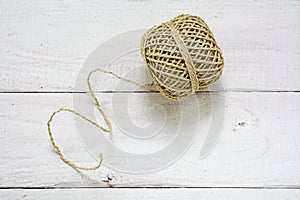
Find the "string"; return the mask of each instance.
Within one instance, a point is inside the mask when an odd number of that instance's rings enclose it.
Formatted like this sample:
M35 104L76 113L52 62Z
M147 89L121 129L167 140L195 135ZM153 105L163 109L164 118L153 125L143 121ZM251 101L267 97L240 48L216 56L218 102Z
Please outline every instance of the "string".
M183 14L176 17L170 21L158 26L152 28L142 37L141 50L144 60L147 64L148 70L154 82L144 85L142 85L134 81L121 77L113 72L97 68L93 70L88 74L87 81L88 88L97 109L105 121L106 127L100 125L74 110L66 108L60 108L51 115L47 124L49 136L52 144L55 150L63 161L75 169L86 170L96 170L101 166L103 158L101 152L99 162L97 166L88 168L79 166L64 157L61 151L55 142L51 130L51 123L55 115L61 112L70 112L105 132L112 132L112 125L110 120L104 111L95 95L90 82L91 75L98 71L111 75L121 80L138 86L145 89L150 89L154 83L162 95L170 99L175 100L184 97L201 89L206 88L213 83L221 76L224 65L224 61L222 53L206 23L200 17ZM179 58L173 55L174 52L182 55ZM200 45L200 49L196 48L195 44ZM181 60L185 61L183 67ZM193 59L190 55L193 54ZM187 72L188 76L185 75Z
M179 34L177 30L172 23L168 22L164 23L164 25L165 25L169 28L174 39L185 62L185 65L187 69L191 83L192 93L194 93L199 90L198 89L199 83L198 84L197 72L187 48L183 40Z
M194 93L200 90L208 87L216 81L221 76L224 65L224 61L221 50L218 46L208 25L199 17L186 14L182 14L174 18L169 21L153 27L148 30L143 36L141 42L141 52L148 69L149 73L154 81L157 88L162 95L170 99L176 100Z
M67 164L75 169L84 170L94 170L99 169L101 165L103 160L103 156L101 152L100 154L99 163L94 167L83 167L79 166L73 162L66 158L64 156L62 152L58 146L55 142L52 131L51 130L51 122L52 122L55 115L61 112L67 112L72 113L105 132L109 133L110 132L112 131L112 125L110 120L106 114L101 106L97 97L96 97L91 85L90 81L91 77L95 72L100 71L106 74L109 74L125 82L127 82L148 90L149 89L153 86L154 82L144 85L142 85L136 82L122 77L113 72L101 69L102 68L97 68L89 72L87 79L87 83L89 91L96 107L98 111L102 116L105 122L107 127L106 128L100 125L96 122L95 122L76 111L68 108L61 108L53 112L49 119L47 123L48 132L50 139L52 145L54 149L58 154L61 160L62 160Z

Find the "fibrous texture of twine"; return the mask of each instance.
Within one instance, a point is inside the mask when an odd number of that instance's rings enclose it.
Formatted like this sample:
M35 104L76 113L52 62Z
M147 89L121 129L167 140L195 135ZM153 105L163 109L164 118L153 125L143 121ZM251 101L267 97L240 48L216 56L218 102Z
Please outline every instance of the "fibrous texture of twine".
M153 86L153 83L142 85L134 81L126 79L118 75L113 72L105 70L98 68L97 68L89 72L87 79L87 83L90 94L93 100L98 111L102 116L106 124L107 128L104 127L95 122L76 111L68 108L61 108L54 112L52 114L49 119L47 123L48 132L52 146L54 147L54 149L58 154L61 159L66 163L75 169L84 170L95 170L99 168L101 166L103 158L102 153L100 153L100 159L98 165L94 167L81 167L76 164L68 159L64 157L62 152L58 146L55 142L51 128L51 123L53 120L55 115L61 112L68 112L73 114L79 117L98 128L107 133L112 131L112 126L111 122L105 113L99 102L98 98L96 97L91 85L90 81L91 75L98 71L108 74L109 74L125 82L127 82L148 90L149 89Z
M141 43L141 50L144 60L147 64L148 70L156 86L163 95L172 99L177 99L191 94L207 87L213 83L221 76L224 63L221 50L217 45L212 33L207 25L200 17L185 14L175 17L170 21L154 27L149 30L143 37Z
M98 71L111 75L123 81L134 84L145 89L150 89L154 83L161 94L170 99L178 99L189 95L202 89L206 88L217 80L221 75L224 64L224 62L220 48L218 47L212 34L205 22L200 17L183 14L176 17L170 21L154 27L149 30L142 38L141 43L141 53L146 64L153 82L146 85L142 85L134 81L122 77L112 72L98 68L93 70L88 74L87 83L89 91L97 109L104 119L107 127L105 128L74 110L66 108L60 108L51 115L47 124L50 140L55 150L63 161L75 169L84 170L97 170L101 165L103 158L101 152L98 166L92 167L81 167L64 157L60 149L56 144L51 129L51 123L55 115L61 112L69 112L79 117L105 132L112 132L112 126L111 122L100 105L99 101L95 95L90 83L90 79L92 74Z

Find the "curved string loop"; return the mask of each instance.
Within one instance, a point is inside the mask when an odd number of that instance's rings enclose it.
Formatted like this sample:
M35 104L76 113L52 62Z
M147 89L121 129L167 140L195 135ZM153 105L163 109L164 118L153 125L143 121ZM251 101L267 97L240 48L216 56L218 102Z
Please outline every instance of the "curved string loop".
M47 123L48 132L50 139L52 145L54 149L58 154L61 159L62 160L67 164L75 169L84 170L97 170L101 166L103 159L102 153L100 153L100 157L99 162L96 167L81 167L76 164L68 159L64 157L63 153L55 142L52 131L51 130L51 123L53 120L54 116L60 112L68 112L73 114L79 117L98 128L105 132L111 132L112 130L112 125L110 120L106 114L101 106L97 97L96 97L94 92L92 88L90 80L93 73L100 71L106 74L109 74L125 82L127 82L138 86L145 89L149 89L153 86L154 82L144 85L142 85L136 82L122 77L113 72L101 69L102 68L97 68L89 72L87 79L87 83L89 91L93 100L98 111L102 116L105 121L107 128L104 127L95 122L76 111L71 109L65 108L61 108L53 112L49 119Z

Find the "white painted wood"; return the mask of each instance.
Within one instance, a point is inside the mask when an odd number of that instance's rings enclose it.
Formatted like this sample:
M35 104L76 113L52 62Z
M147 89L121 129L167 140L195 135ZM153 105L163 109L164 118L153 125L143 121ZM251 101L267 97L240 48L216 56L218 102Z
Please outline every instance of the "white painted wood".
M165 21L181 13L188 13L201 16L209 25L223 51L226 63L223 77L224 87L228 90L242 91L247 90L268 90L275 91L282 90L287 91L300 90L300 42L299 19L300 4L299 0L279 1L254 1L250 0L239 2L234 0L226 1L221 0L205 2L195 0L186 2L168 0L167 1L63 1L2 1L0 5L0 66L1 70L0 77L0 91L14 91L18 92L27 91L73 91L76 79L81 66L90 53L99 45L110 38L124 32L140 28L147 28ZM103 90L110 90L110 83L103 85ZM122 71L118 65L113 71L120 72ZM131 67L130 62L126 67Z
M202 161L198 159L201 143L201 137L197 138L185 155L174 164L160 171L150 174L137 175L122 173L103 167L99 171L87 172L77 172L62 162L52 149L47 133L46 124L51 112L62 106L67 107L72 107L72 94L0 94L0 147L0 187L141 187L259 187L265 187L298 188L300 177L300 159L299 155L300 149L299 121L300 109L300 93L287 92L276 93L270 92L226 92L226 112L223 132L217 145L210 155ZM74 128L74 117L65 113L56 118L54 123L55 138L67 157L82 165L91 166L96 163L89 155L81 144ZM149 118L145 117L146 113L141 109L146 98L151 98L158 102L163 98L160 94L136 94L132 97L140 100L133 105L128 105L131 116L137 115L131 119L139 123L148 123ZM203 114L201 119L203 124L209 123L209 112L205 108L205 104L208 93L199 93L198 97L203 104L199 111ZM110 104L112 94L97 94L106 112L111 116ZM134 144L123 138L116 136L116 140L124 148ZM119 104L126 106L128 102L123 101ZM211 95L220 95L215 92Z
M164 1L142 1L138 0L118 1L13 1L0 1L0 92L21 92L17 94L0 94L0 199L65 199L69 198L88 199L121 199L125 196L132 199L299 199L300 175L300 137L299 133L300 101L300 92L300 29L299 24L300 2L296 0L280 1L215 1L205 2L194 0L186 2L168 0ZM188 13L201 16L209 25L223 51L225 59L225 67L222 79L224 85L226 98L226 112L223 132L217 145L210 155L202 161L198 159L205 135L200 134L185 155L172 165L160 171L150 174L136 175L118 172L103 166L99 171L79 172L74 170L61 161L52 149L47 133L46 123L51 112L62 106L72 107L72 94L26 94L22 92L73 92L78 74L84 61L95 48L112 37L127 31L142 28L147 28L168 20L181 13ZM93 166L95 162L82 145L76 132L73 115L61 114L54 122L55 137L67 157L82 165ZM128 105L131 119L141 125L149 125L150 119L143 106L146 98L150 98L155 102L162 103L162 97L157 93L137 93L132 95L133 101ZM156 147L165 145L171 137L156 137L150 144L133 142L116 130L113 135L115 146L134 152L137 148L140 152L154 151ZM143 62L137 51L112 63L110 69L124 76L130 70L142 66ZM201 120L200 132L207 130L211 119L208 101L208 93L199 93ZM120 91L116 88L117 80L109 76L104 76L95 87L98 91ZM98 94L107 113L112 116L111 99L114 94ZM137 188L109 189L104 187L217 187L209 189L200 188L154 189ZM148 82L144 68L132 74L131 78L139 82ZM50 187L66 189L3 189L10 188ZM175 118L177 111L173 106L169 107ZM127 105L128 101L122 100L117 106ZM129 85L127 90L132 92L135 88ZM216 97L221 94L216 92L211 94ZM117 127L114 120L112 126ZM240 189L232 187L246 187ZM252 187L258 189L246 189ZM89 187L100 187L95 189Z
M92 199L115 200L125 199L140 200L158 199L175 200L180 200L184 199L195 200L212 200L217 199L222 200L229 199L238 200L242 199L247 200L266 200L264 199L280 200L287 199L292 200L296 200L300 198L300 191L293 189L222 189L57 189L45 190L41 189L27 190L13 190L2 190L0 193L0 198L7 199L71 199Z

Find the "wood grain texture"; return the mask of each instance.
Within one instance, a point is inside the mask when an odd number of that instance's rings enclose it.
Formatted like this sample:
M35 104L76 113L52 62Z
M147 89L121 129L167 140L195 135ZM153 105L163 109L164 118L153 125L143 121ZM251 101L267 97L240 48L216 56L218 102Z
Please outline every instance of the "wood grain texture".
M298 188L300 177L299 169L300 161L299 155L300 149L299 121L300 107L300 93L226 92L226 109L224 126L221 137L215 148L209 156L203 160L199 160L199 153L202 142L201 137L197 137L188 151L176 163L156 173L139 175L121 173L103 166L99 171L87 172L77 172L60 160L57 154L53 151L47 134L46 123L52 111L61 106L72 107L72 94L1 94L0 121L1 132L0 137L0 187L122 187L271 187ZM82 145L76 132L73 115L63 114L55 119L54 125L55 138L67 157L82 165L89 166L95 165L96 161L91 158ZM128 107L133 123L149 123L150 118L144 117L148 115L142 108L147 96L160 101L162 97L158 94L139 94L135 93L132 98L140 100L132 105L125 101L119 104ZM118 127L113 134L117 145L121 148L129 148L135 144L118 134ZM110 107L112 94L98 94L104 108L113 119ZM203 113L201 121L205 127L211 121L204 104L198 111ZM198 98L204 103L207 93L199 93ZM164 144L170 141L162 137L159 144ZM140 145L139 152L144 151ZM215 91L212 95L219 95Z
M194 200L210 200L217 199L222 200L229 199L238 200L242 199L247 200L263 200L267 199L280 200L284 199L295 200L300 198L299 190L269 189L268 190L262 189L65 189L45 190L41 189L33 190L20 190L2 190L0 194L0 198L7 199L46 199L44 200L53 199L92 199L115 200L124 199L125 195L126 199L139 200L150 200L154 199L179 200L185 199Z
M99 45L110 38L124 32L142 28L149 28L182 13L188 13L201 16L208 23L224 53L225 61L225 68L223 77L225 89L239 91L250 90L291 91L300 90L300 39L299 22L300 4L298 0L280 1L254 1L250 0L239 2L232 0L224 2L220 0L211 2L193 1L185 2L168 0L163 2L149 1L107 1L103 2L93 1L86 2L78 1L71 2L65 1L26 1L22 2L16 1L7 1L1 2L0 13L0 56L1 60L0 91L4 92L45 91L73 91L76 79L81 66L90 53ZM116 66L114 71L119 72L120 67ZM103 85L104 91L110 85Z
M299 199L300 177L300 128L299 124L300 106L300 1L296 0L281 1L277 0L213 1L180 1L176 0L158 1L141 0L85 1L34 1L0 1L0 183L0 199L73 199L123 199L127 197L131 199ZM151 27L182 13L186 13L200 16L207 22L224 54L225 66L222 78L224 93L216 92L202 92L197 94L200 104L201 122L199 133L205 131L212 121L208 102L209 94L217 98L222 93L226 96L225 119L220 140L209 156L202 160L198 158L203 143L203 135L199 134L188 151L174 164L155 173L139 175L122 173L103 166L99 171L85 172L75 171L60 160L51 146L47 133L46 123L52 111L62 106L72 108L73 92L77 78L83 75L78 73L84 62L95 48L112 37L131 30ZM93 166L97 163L87 152L77 135L73 115L63 114L55 119L54 126L55 138L67 157L84 166ZM149 110L145 109L145 100L150 98L157 103L162 103L161 94L138 91L132 94L132 102L121 99L117 107L128 106L130 118L134 123L145 125L150 123ZM137 89L129 85L124 89L117 88L118 80L103 74L95 87L104 108L113 121L113 126L117 128L110 101L114 95L127 95ZM150 81L138 51L111 62L109 69L121 75L134 71L129 77L141 83ZM163 146L169 142L170 137L156 137L150 144L133 142L116 129L113 134L115 145L128 151L137 149L141 152L154 151L157 146ZM87 106L93 106L85 93L77 95L84 97ZM179 115L173 106L168 110L174 113L174 118ZM76 92L87 92L86 88Z

